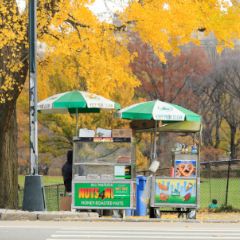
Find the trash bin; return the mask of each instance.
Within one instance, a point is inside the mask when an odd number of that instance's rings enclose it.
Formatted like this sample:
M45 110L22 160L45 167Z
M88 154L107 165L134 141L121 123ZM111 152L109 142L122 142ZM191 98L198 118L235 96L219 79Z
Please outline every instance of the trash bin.
M136 176L136 205L135 216L146 216L147 214L147 204L143 201L142 197L146 184L146 183L147 178L144 176L139 175L141 176Z

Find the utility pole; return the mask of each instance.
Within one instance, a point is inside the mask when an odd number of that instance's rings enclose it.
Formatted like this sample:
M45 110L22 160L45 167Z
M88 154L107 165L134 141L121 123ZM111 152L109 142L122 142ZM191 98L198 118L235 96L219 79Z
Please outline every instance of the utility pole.
M23 210L32 211L41 211L45 210L44 192L42 185L41 177L38 173L38 133L37 110L37 65L36 61L37 39L37 23L36 19L37 5L37 0L29 0L29 112L30 150L30 162L31 170L30 175L26 176L25 177L24 191L23 206Z
M37 41L37 37L36 14L36 0L30 0L29 3L29 104L30 138L30 155L31 171L31 175L38 175L38 134L37 113L37 77L36 73L37 69L36 59Z

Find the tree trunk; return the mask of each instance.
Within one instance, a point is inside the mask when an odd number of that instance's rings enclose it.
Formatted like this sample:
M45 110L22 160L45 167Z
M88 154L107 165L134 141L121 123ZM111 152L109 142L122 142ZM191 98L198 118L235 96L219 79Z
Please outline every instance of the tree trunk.
M203 142L205 146L213 146L213 142L212 135L213 128L211 124L205 124L205 128L204 126L202 133L203 138Z
M219 113L216 113L216 122L215 137L215 146L213 147L217 148L219 147L220 141L220 132L221 122L221 118Z
M16 209L18 206L18 174L17 169L18 171L17 152L17 127L16 108L16 104L14 102L10 108L7 104L0 108L0 137L1 141L0 148L0 208L10 208Z
M234 126L230 126L230 131L231 131L230 135L231 133L230 147L231 155L230 153L231 159L232 160L233 160L237 158L236 155L236 146L235 142L236 132L236 127Z

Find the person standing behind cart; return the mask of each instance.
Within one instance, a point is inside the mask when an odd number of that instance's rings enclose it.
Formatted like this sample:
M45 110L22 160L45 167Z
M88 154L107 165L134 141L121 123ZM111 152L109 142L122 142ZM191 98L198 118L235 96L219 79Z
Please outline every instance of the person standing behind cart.
M64 182L65 190L66 194L71 194L72 190L72 171L73 155L73 151L71 150L70 149L67 153L67 160L63 166L62 169L62 174Z

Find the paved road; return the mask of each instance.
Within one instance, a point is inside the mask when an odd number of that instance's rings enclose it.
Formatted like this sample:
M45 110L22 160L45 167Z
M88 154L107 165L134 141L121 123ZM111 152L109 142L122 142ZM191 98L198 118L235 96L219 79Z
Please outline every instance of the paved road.
M132 240L136 239L155 239L190 240L240 240L240 224L230 223L221 224L205 223L183 223L143 222L41 222L37 221L33 222L22 222L12 221L6 222L0 222L0 240L68 240L103 239L107 240L114 239L128 239Z

